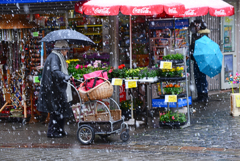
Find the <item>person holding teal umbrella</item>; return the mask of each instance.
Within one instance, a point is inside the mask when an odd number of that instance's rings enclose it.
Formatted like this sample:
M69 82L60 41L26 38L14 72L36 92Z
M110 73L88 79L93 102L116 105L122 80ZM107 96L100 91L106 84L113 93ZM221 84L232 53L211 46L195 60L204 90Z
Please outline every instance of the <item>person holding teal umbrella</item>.
M192 39L190 47L191 57L191 58L194 62L194 74L195 82L197 90L197 94L198 94L197 98L192 101L195 102L207 102L209 101L208 94L208 83L206 78L206 74L202 73L199 69L198 65L193 55L195 48L195 41L196 41L205 35L208 36L209 33L210 35L210 31L211 30L207 29L207 25L204 21L200 19L196 19L190 26L190 29L192 33Z

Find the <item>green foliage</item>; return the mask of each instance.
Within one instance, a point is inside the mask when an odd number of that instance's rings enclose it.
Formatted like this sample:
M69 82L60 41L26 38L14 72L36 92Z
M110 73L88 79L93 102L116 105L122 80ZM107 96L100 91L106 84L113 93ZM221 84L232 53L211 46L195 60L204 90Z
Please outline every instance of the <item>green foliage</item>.
M131 107L131 100L127 100L125 101L121 101L120 104L120 108L123 110L129 110Z
M165 123L166 122L179 122L181 123L186 122L186 118L185 114L176 112L169 111L165 113L160 113L160 117L159 119L160 121Z
M165 86L164 90L165 94L169 94L176 95L180 94L180 90L181 91L179 87L178 88L174 87L170 87L166 88Z
M183 60L184 56L182 54L176 53L178 54L169 54L165 56L163 56L162 60Z

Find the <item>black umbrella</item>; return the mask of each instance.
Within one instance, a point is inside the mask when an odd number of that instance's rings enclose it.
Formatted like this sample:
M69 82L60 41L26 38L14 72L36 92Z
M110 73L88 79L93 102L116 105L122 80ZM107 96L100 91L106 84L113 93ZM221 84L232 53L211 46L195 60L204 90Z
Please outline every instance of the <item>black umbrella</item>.
M64 40L68 41L69 44L84 45L91 45L95 44L90 38L74 30L68 29L62 29L64 30L59 30L53 31L46 35L45 37L40 40L40 42L54 42L60 40Z

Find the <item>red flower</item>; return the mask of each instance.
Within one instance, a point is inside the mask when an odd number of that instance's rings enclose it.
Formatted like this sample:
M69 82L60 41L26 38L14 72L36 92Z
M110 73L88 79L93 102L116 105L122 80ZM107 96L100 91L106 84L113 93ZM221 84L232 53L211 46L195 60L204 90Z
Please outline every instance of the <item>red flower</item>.
M110 73L114 70L112 69L111 69L107 72Z
M80 67L82 70L83 66L83 65L81 65Z
M87 68L89 66L85 65L84 64L84 68Z
M118 69L122 69L126 66L123 64L122 64L118 66Z

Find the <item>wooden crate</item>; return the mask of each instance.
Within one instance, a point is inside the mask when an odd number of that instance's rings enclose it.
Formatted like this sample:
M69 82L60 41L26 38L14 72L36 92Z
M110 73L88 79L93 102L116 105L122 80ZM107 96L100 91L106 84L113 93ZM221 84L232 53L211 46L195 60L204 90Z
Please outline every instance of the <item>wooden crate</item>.
M239 116L240 114L240 107L237 107L236 98L238 96L240 96L240 94L238 93L232 93L230 97L231 111L231 115L234 116Z
M107 112L97 112L99 113L93 114L84 115L84 121L109 121L109 113Z
M116 121L121 119L122 111L120 109L116 109L114 110L110 110L111 116L112 117L114 121Z

